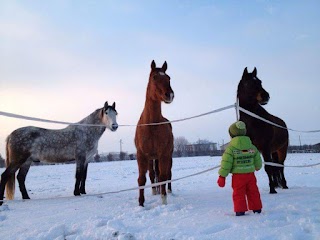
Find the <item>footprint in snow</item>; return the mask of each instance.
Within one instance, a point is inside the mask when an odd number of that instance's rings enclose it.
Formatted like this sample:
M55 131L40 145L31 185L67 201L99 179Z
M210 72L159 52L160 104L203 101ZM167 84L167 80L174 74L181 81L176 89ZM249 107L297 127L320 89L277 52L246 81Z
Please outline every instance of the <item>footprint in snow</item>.
M136 240L136 239L132 234L128 233L123 233L118 236L118 240Z
M5 220L7 217L4 215L0 215L0 222Z

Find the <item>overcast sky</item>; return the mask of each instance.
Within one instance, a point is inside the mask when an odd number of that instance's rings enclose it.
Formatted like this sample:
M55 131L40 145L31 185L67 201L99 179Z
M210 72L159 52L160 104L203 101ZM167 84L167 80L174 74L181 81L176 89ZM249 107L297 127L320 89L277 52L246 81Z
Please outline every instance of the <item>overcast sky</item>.
M189 117L233 104L236 99L236 89L245 67L250 71L257 67L259 77L271 97L269 104L264 107L271 113L284 119L289 127L298 130L320 130L320 78L320 28L319 1L154 1L28 1L0 0L0 110L34 117L71 122L77 122L104 105L104 101L117 102L118 124L136 124L143 109L150 65L153 58L159 67L167 60L168 66L167 74L171 76L171 85L175 93L175 100L170 104L163 104L163 115L171 120ZM235 109L230 109L223 112L188 121L172 124L175 137L185 136L191 143L203 138L220 144L229 141L227 129L236 118ZM99 152L119 151L121 138L123 151L134 152L134 127L120 127L117 132L106 131L99 143ZM12 119L0 116L0 153L4 155L5 137L17 128L31 125L48 128L62 128L66 126ZM307 134L290 132L290 144L311 144L320 142L320 134Z

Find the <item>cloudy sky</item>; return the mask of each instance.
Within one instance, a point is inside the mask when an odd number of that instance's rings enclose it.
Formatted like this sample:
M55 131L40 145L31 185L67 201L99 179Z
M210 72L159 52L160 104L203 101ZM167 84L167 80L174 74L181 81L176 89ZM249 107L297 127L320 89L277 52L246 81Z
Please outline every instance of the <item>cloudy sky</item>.
M319 72L320 66L320 1L315 1L162 1L28 1L0 0L0 110L34 117L71 122L76 122L103 106L105 101L117 102L118 124L136 124L143 109L150 65L153 58L159 67L166 61L175 98L172 104L163 106L163 115L171 120L189 117L233 104L236 99L236 88L245 67L250 71L257 66L258 76L272 98L266 108L269 112L284 119L289 127L298 130L320 130ZM206 139L220 144L229 140L227 128L236 118L235 109L230 109L223 112L184 122L173 124L174 136L183 136L191 142ZM133 142L135 127L120 127L117 132L105 132L99 143L99 152L119 151L121 139L123 151L136 152ZM16 128L32 125L49 128L63 128L63 125L47 124L8 118L0 116L0 152L3 156L5 137ZM290 132L291 144L310 144L320 142L320 134L309 134Z

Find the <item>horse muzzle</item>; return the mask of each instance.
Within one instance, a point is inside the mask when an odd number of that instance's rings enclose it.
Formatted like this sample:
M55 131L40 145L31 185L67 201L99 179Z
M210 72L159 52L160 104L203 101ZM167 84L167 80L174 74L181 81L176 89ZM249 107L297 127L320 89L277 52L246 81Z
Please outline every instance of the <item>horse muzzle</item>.
M116 131L118 128L118 124L112 124L111 129L111 131Z
M165 96L164 102L168 104L172 102L174 98L174 93L172 92L168 93L166 93Z
M260 105L266 105L268 102L270 98L269 94L266 92L262 92L264 93L259 93L257 99Z

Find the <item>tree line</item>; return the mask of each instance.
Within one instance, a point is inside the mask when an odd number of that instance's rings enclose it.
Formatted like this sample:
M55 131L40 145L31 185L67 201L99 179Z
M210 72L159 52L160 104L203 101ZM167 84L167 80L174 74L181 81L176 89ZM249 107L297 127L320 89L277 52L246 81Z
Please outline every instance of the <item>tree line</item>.
M205 139L200 139L194 143L190 143L185 137L176 137L174 140L174 148L173 157L180 157L203 156L219 156L223 154L223 149L217 149L217 144ZM115 153L117 152L109 153L103 153L95 155L93 161L96 162L105 162L127 160L136 160L136 154L134 153L129 154L126 152ZM320 143L312 145L290 145L288 148L288 153L320 153ZM5 167L5 161L0 153L0 168ZM35 161L34 165L42 165L46 163L36 162ZM73 163L76 161L71 161L68 163Z

